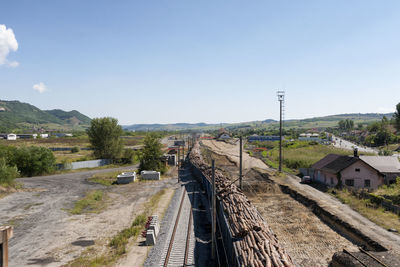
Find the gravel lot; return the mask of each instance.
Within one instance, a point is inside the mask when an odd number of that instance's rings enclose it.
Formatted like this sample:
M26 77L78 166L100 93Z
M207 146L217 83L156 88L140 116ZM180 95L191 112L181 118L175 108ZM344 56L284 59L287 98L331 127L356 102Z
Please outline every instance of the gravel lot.
M14 193L0 199L0 225L9 224L14 225L14 236L10 241L9 248L10 266L61 266L81 254L85 247L102 242L122 229L130 225L137 211L148 198L163 188L170 187L176 184L176 179L164 179L160 181L148 182L137 182L132 184L106 187L86 180L96 173L130 169L135 166L129 167L97 170L66 174L18 179L29 191ZM83 197L87 191L94 189L104 190L106 194L106 207L102 212L77 215L70 215L66 210L72 207L75 201Z

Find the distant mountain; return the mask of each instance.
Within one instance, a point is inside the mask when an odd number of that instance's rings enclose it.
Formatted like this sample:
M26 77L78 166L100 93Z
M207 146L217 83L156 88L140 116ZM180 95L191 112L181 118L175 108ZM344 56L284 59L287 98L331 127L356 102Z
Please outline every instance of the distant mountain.
M51 130L71 130L75 129L80 130L89 126L91 119L88 117L75 110L68 112L59 109L51 110L42 110L30 104L17 101L8 101L0 100L0 131L2 132L7 131L39 128L43 128Z
M217 124L197 123L193 124L187 123L161 124L136 124L122 127L126 130L137 131L171 131L194 130L202 131L205 130L214 130L222 127L227 129L250 128L277 128L280 122L272 119L267 119L262 121L255 121L236 123L225 123ZM375 121L381 120L385 115L389 120L393 115L393 113L380 114L380 113L353 113L349 114L341 114L310 118L298 120L284 120L284 127L289 128L323 128L336 126L340 120L347 119L355 120L355 123L364 123L366 124Z
M55 109L53 110L45 110L45 112L51 114L56 117L71 124L77 124L75 123L82 124L90 124L91 120L90 118L75 110L67 112L59 109Z
M197 130L205 128L215 127L221 125L219 124L215 124L197 123L193 124L187 123L176 123L174 124L136 124L128 126L124 126L122 127L126 130L133 131L171 131L192 130Z

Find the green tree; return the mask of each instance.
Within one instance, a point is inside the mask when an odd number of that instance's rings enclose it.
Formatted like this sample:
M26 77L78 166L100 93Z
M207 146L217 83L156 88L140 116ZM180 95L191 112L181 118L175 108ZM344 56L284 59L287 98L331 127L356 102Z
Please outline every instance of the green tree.
M398 132L400 132L400 104L399 102L396 106L396 112L394 113L395 127Z
M100 158L111 159L115 160L121 156L123 145L121 138L121 136L123 133L122 127L118 125L118 120L114 118L105 117L103 118L96 118L91 121L91 125L87 131L90 143L94 150L94 154L96 158Z
M346 120L340 120L338 124L340 130L345 131L351 131L354 127L354 121L349 119L344 119Z
M140 156L140 170L155 170L159 171L164 172L165 168L162 164L161 160L160 160L163 154L161 149L162 145L159 138L156 134L152 133L148 133L150 134L147 134L144 140L144 147Z
M385 115L382 119L381 123L380 121L379 129L376 134L374 140L375 145L377 146L388 145L392 135L389 129L389 120L388 120Z

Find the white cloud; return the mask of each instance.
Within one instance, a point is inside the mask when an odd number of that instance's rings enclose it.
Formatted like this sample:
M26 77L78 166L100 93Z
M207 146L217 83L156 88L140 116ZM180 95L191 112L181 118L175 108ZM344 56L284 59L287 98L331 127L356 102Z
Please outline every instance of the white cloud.
M43 83L41 82L37 84L35 84L33 85L33 89L39 92L39 93L43 93L48 90L47 86Z
M4 24L0 24L0 65L2 65L6 64L11 67L16 67L20 64L16 61L10 62L7 59L8 54L12 51L16 51L18 48L18 43L15 37L13 30L9 27L8 30Z

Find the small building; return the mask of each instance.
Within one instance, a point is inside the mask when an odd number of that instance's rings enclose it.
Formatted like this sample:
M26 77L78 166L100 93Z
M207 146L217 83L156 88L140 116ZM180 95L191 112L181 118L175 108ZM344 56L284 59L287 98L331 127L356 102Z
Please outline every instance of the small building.
M218 137L217 139L222 140L227 140L231 138L229 134L225 132L226 133L221 133Z
M45 134L44 133L40 134L40 137L43 138L48 138L49 136L49 134Z
M314 180L329 186L336 186L340 178L343 184L343 185L354 188L362 188L375 189L384 184L389 184L395 181L396 177L400 177L400 163L396 157L382 156L358 156L356 151L354 156L345 156L330 154L325 157L313 165L311 169L314 169Z
M298 139L301 141L311 141L320 142L322 141L321 138L320 138L318 133L304 133L300 134L300 135Z
M12 133L8 134L7 133L6 139L9 140L17 140L17 135Z
M0 107L0 112L5 112L7 110L3 107Z
M280 140L280 136L262 136L256 135L252 135L248 137L248 141L250 142L261 141L261 142L268 141L278 141Z
M174 142L174 146L185 146L185 141L183 140L175 140Z

